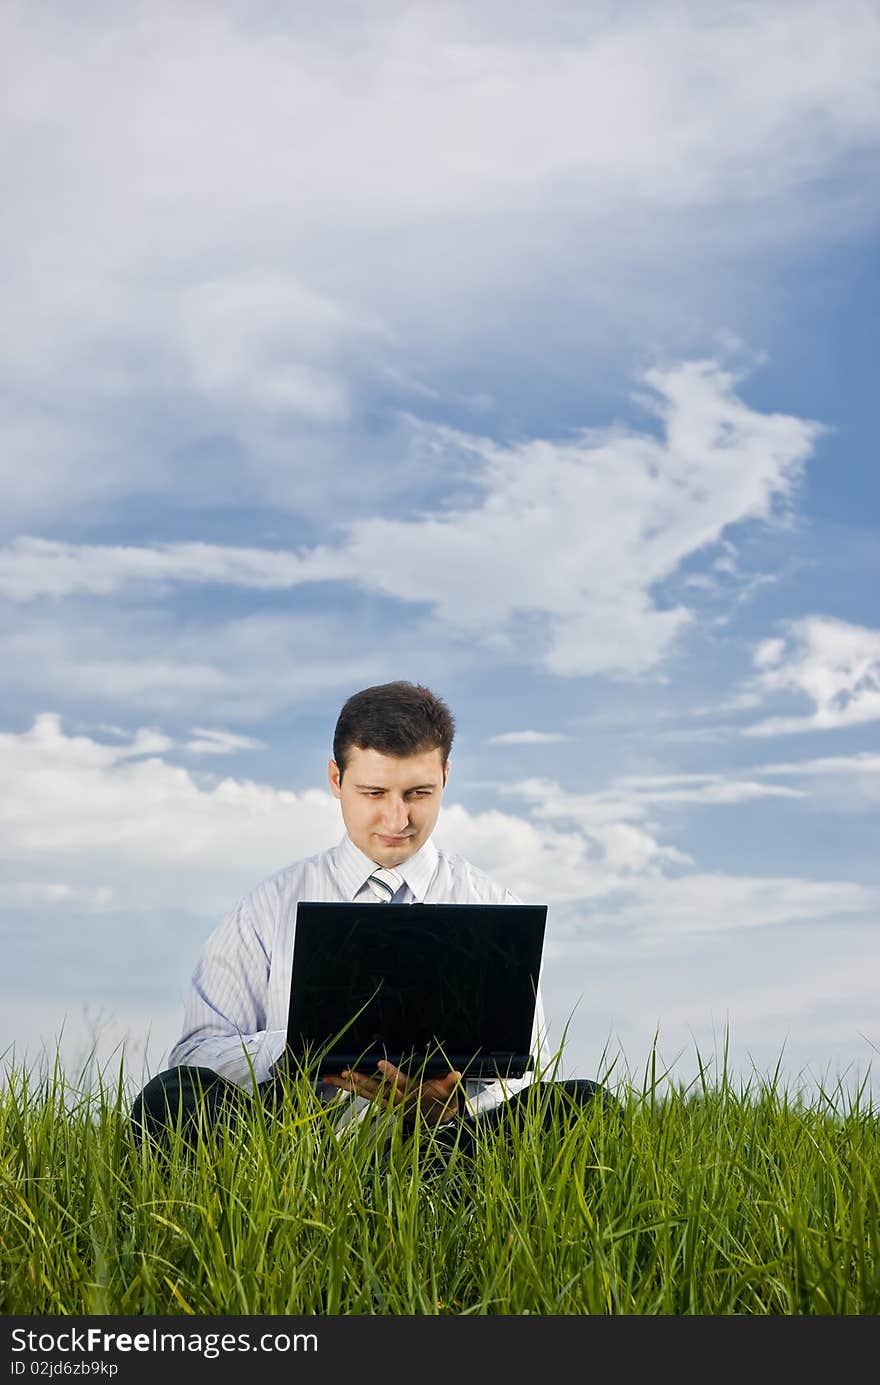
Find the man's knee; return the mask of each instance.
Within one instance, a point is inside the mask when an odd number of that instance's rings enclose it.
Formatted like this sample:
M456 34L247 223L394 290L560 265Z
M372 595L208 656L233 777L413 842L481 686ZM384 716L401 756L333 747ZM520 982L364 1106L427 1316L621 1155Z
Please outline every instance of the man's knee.
M614 1095L601 1082L583 1078L561 1079L543 1085L552 1088L556 1104L574 1110L599 1106L603 1113L617 1118L623 1116L623 1109Z
M221 1104L229 1102L233 1085L209 1068L180 1066L162 1071L152 1078L136 1097L131 1110L131 1123L137 1137L156 1136L171 1128L190 1128L196 1125L202 1116L212 1117L216 1115Z

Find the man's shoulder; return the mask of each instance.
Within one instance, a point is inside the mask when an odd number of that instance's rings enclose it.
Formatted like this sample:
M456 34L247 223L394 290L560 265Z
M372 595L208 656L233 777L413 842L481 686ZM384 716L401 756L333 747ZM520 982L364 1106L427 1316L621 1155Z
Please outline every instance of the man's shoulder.
M295 898L304 891L312 890L318 880L326 878L335 848L330 848L309 856L298 859L261 880L250 892L246 899L256 902Z
M474 897L475 902L497 903L506 902L513 896L513 892L486 871L458 853L437 847L438 857L438 877L451 887L457 893L465 893Z

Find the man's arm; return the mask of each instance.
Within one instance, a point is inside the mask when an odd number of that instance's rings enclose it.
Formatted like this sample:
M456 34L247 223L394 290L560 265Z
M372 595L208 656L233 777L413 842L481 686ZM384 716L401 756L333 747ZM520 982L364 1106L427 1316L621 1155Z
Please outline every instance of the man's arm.
M285 1031L266 1030L266 1018L270 962L268 947L256 925L250 902L244 900L209 937L194 971L185 1009L183 1033L169 1054L169 1066L187 1065L207 1067L244 1087L270 1079L273 1065L285 1046Z

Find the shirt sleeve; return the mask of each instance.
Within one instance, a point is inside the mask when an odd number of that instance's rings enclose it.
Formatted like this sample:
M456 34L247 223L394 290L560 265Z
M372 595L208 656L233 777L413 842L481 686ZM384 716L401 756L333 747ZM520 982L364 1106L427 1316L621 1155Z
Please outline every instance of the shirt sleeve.
M264 939L257 926L251 900L242 901L208 939L197 963L186 1002L182 1035L169 1054L169 1066L185 1065L206 1067L245 1088L267 1080L285 1043L285 1032L266 1029L270 956Z

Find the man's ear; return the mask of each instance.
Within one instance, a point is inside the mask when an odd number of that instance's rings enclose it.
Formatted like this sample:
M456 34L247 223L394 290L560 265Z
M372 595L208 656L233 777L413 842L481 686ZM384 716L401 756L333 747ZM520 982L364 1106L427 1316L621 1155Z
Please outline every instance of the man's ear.
M336 798L341 798L341 774L337 763L331 758L328 763L328 780L331 790Z
M444 767L444 774L443 787L445 788L446 784L448 780L450 768L450 763L448 759Z

